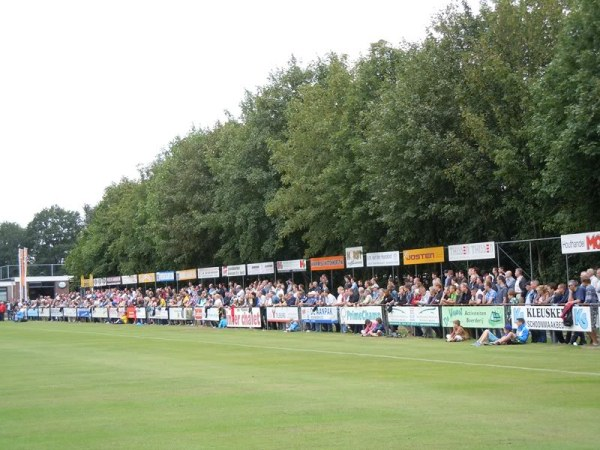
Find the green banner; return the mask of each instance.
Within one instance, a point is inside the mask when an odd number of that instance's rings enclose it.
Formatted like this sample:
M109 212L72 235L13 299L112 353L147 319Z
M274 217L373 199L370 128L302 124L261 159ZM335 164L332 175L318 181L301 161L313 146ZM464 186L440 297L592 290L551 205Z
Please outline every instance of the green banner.
M505 322L503 306L442 306L442 322L445 327L452 327L453 321L458 319L464 328L503 328Z

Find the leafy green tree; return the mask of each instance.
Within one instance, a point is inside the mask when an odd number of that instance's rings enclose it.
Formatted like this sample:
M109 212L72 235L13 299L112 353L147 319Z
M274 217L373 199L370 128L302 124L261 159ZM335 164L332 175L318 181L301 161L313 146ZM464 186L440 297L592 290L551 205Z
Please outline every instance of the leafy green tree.
M78 212L65 210L56 205L54 205L37 213L27 227L27 231L28 241L30 245L30 254L34 257L37 264L49 264L62 263L69 252L75 245L78 235L82 228L82 223L81 218Z
M14 265L18 264L18 248L26 246L27 238L26 230L17 223L7 222L2 222L0 225L0 266L10 265Z

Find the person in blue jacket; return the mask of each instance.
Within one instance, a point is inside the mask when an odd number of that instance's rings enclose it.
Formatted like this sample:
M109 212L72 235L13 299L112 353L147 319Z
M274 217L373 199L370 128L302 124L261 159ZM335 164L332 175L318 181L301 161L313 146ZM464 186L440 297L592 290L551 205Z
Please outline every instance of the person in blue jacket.
M522 318L517 318L516 322L518 326L515 332L510 332L503 337L490 344L493 345L521 344L526 344L529 337L529 330L525 324L525 320Z

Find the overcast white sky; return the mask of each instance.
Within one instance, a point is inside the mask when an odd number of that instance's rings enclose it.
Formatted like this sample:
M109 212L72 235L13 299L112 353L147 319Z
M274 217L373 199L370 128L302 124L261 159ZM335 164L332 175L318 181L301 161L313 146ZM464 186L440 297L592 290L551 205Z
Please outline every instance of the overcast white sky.
M225 109L236 114L245 89L252 90L266 82L269 72L285 65L293 54L304 64L333 51L355 58L367 51L370 43L383 39L393 44L422 39L433 15L451 0L301 1L295 2L259 0L247 1L112 1L19 0L0 2L0 186L1 192L0 221L13 221L25 226L39 210L54 205L80 211L84 203L97 204L107 186L125 176L136 177L138 165L146 165L178 135L185 135L192 126L206 127L223 118ZM469 0L475 8L478 0Z

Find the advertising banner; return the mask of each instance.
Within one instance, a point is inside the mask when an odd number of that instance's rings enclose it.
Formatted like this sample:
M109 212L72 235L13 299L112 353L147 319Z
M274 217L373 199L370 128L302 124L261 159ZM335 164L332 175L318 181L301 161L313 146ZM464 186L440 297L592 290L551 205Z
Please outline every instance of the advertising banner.
M107 277L106 280L106 284L107 286L111 286L120 285L121 283L121 277L119 276L114 276L110 277Z
M94 287L105 287L107 284L107 279L105 278L94 278L93 283L94 283Z
M272 322L286 323L292 320L299 320L298 307L267 307L266 310L267 322L274 323Z
M403 255L404 265L428 264L433 263L440 263L445 261L444 250L444 246L438 247L424 248L418 249L404 250Z
M227 310L227 317L228 327L233 328L261 328L261 319L260 308L253 308L250 310L247 308L231 308Z
M220 268L218 267L210 267L206 268L198 268L197 271L197 277L198 279L202 279L219 278L220 276Z
M41 307L43 308L39 308L39 316L42 318L49 318L50 316L50 308L46 307Z
M153 319L158 320L169 319L169 312L167 308L163 308L157 307L149 310L147 314L148 314L148 319Z
M363 246L355 247L346 248L345 250L346 264L346 268L360 268L364 267L364 259Z
M156 281L156 274L154 273L144 273L142 274L138 274L138 281L140 284L143 283L155 283Z
M222 276L224 277L245 276L246 274L246 268L245 264L241 264L243 265L237 265L223 266L221 270L222 272Z
M137 319L146 319L146 308L144 307L136 307L136 315Z
M460 320L461 326L464 328L500 329L504 327L505 322L503 306L442 306L442 322L444 327L452 328L454 320Z
M301 307L301 321L309 323L324 323L329 324L338 323L338 307L317 307L316 309L312 307Z
M329 256L327 257L311 258L310 261L311 271L323 271L345 269L345 263L344 256Z
M90 275L89 279L86 279L82 274L80 277L80 287L83 288L90 288L94 287L94 280L92 275Z
M448 251L449 261L460 261L492 259L496 259L496 248L494 240L489 242L467 244L453 245L448 246Z
M103 307L95 307L92 311L92 318L108 319L108 309Z
M172 271L163 271L161 272L157 272L156 275L156 281L159 282L170 282L175 281L175 273Z
M28 308L27 311L27 317L31 318L35 318L39 317L39 313L38 308Z
M195 307L193 312L194 320L199 321L205 320L204 319L204 308L202 307Z
M573 306L573 326L569 327L565 327L560 316L564 306L511 306L512 327L517 327L516 319L523 318L527 327L531 330L543 330L589 332L592 330L590 307L580 306Z
M89 308L77 308L77 317L80 318L90 318L91 316L91 309Z
M120 319L125 313L125 308L121 307L118 308L114 307L110 307L112 308L108 308L108 313L109 317L111 320L116 319Z
M75 308L63 308L63 316L69 318L73 318L77 317L77 309Z
M50 308L50 313L52 318L59 318L63 317L63 313L62 309L64 308Z
M390 251L388 252L383 252L367 253L367 267L383 267L400 266L400 251Z
M383 317L382 312L382 306L366 306L364 307L343 307L339 309L340 317L340 323L345 324L364 324L367 319L373 321L379 317Z
M218 308L211 308L213 307L206 309L204 313L204 319L205 321L209 321L218 322L219 320Z
M247 265L247 274L250 275L274 274L275 270L274 262L264 262L260 263L253 263Z
M563 254L586 253L591 252L600 251L600 230L595 232L591 232L566 235L561 235L561 250Z
M197 270L195 269L189 269L185 270L181 270L176 272L176 276L178 281L191 280L195 280L197 275Z
M128 285L137 284L137 275L133 274L135 275L126 275L121 277L121 281L123 285Z
M392 325L415 326L426 326L435 327L439 326L439 308L434 306L402 306L398 307L393 307L391 312L388 312L388 323Z
M307 271L307 264L305 259L299 259L296 260L277 261L277 271L282 273L285 272L292 272Z
M185 317L184 312L184 308L178 307L169 307L168 310L169 320L176 320L174 321L181 320L187 320Z

